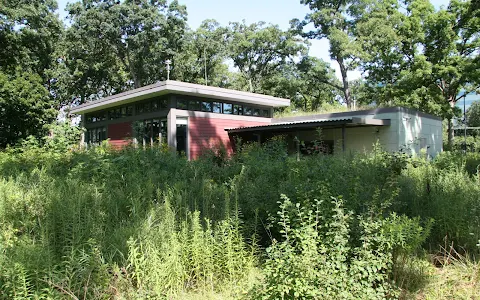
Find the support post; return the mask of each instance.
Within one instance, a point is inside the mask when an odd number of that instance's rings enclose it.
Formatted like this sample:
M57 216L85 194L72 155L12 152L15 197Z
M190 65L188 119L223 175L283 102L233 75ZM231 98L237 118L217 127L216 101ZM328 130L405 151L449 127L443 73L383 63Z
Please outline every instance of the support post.
M346 149L345 144L346 128L346 127L344 124L342 127L342 150L344 153Z

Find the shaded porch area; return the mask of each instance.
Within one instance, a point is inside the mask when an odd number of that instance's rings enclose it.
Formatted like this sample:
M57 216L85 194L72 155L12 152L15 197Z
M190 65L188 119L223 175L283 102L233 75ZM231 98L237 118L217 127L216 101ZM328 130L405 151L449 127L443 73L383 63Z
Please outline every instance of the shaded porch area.
M391 124L391 119L379 119L355 117L330 120L317 120L290 122L282 122L259 126L233 128L225 129L228 133L232 141L241 140L242 143L255 142L263 143L277 136L283 136L287 144L289 154L303 154L307 155L315 152L332 153L340 151L355 150L360 151L370 147L380 138L380 128Z

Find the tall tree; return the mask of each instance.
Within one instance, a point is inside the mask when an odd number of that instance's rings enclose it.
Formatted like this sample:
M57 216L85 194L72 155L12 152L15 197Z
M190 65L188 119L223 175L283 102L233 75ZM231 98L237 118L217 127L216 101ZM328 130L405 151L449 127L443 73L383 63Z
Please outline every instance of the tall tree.
M227 85L229 76L228 67L225 63L227 52L228 43L227 38L227 29L223 27L215 20L208 19L203 21L197 30L193 31L188 31L185 36L185 41L183 49L176 57L176 65L174 66L175 78L183 81L201 84L223 87Z
M325 38L329 40L330 46L329 50L331 59L337 62L340 68L342 83L341 89L344 97L344 102L349 107L352 101L348 77L348 71L354 70L357 66L358 60L360 56L360 45L356 41L354 34L354 30L356 22L355 14L357 14L358 6L362 4L362 1L330 0L300 0L301 4L308 5L311 11L306 17L304 21L293 20L296 24L297 28L301 29L308 24L313 24L315 30L309 31L305 35L310 38L321 39Z
M471 127L480 127L480 101L476 101L472 103L472 104L469 108L466 113L467 125Z
M44 84L48 87L51 79L49 76L48 71L54 68L56 57L54 57L55 48L62 33L63 25L54 11L57 9L57 2L53 0L42 0L34 1L20 0L14 1L0 0L0 69L11 74L16 74L18 66L25 71L31 72L40 75Z
M279 97L291 99L292 105L296 108L306 111L313 111L317 110L325 104L334 104L338 95L341 90L341 84L335 76L334 70L330 67L328 63L314 57L305 56L298 62L290 62L280 67L278 73L261 81L262 92Z
M13 145L19 141L31 135L39 137L45 134L46 126L55 119L57 112L53 107L53 100L46 88L44 87L42 78L39 75L17 70L16 74L10 75L0 72L0 148L4 148L8 145Z
M231 23L229 31L229 58L233 61L234 67L237 68L244 78L251 92L259 92L261 80L273 74L283 65L306 52L307 48L303 39L299 38L293 31L282 31L278 26L270 25L266 26L264 22L253 23L248 26L245 22L239 22Z
M183 44L183 36L186 29L186 8L175 0L168 4L166 0L127 0L120 2L113 0L86 0L70 4L68 8L71 25L67 33L67 49L65 62L71 74L74 85L78 87L78 93L79 103L91 98L112 94L153 83L166 77L165 62L168 58L175 62L175 56L181 51ZM90 88L86 90L80 90L85 86Z
M391 11L378 18L372 13L364 15L362 21L357 24L357 31L362 31L362 44L369 53L368 59L363 61L362 66L368 73L367 80L370 84L372 98L378 104L384 103L409 106L442 116L448 120L448 142L451 146L453 135L452 119L456 112L455 104L463 95L462 91L468 93L480 87L479 57L480 43L479 35L480 29L480 4L476 1L452 1L447 8L436 11L428 0L409 0L402 15L399 11ZM389 9L377 3L376 9ZM396 5L392 0L391 7Z

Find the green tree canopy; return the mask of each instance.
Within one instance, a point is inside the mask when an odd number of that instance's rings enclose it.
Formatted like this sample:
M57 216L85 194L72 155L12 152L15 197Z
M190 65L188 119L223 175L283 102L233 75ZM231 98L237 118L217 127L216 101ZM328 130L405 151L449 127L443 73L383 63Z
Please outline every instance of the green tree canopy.
M166 78L165 61L170 58L175 63L176 56L182 49L184 41L183 37L187 28L186 21L186 8L175 0L170 3L164 0L153 1L141 0L127 0L122 2L105 0L87 0L67 5L71 27L67 30L65 63L70 79L70 83L73 87L71 93L75 95L79 103L83 103L88 99L92 99L147 85Z
M472 103L472 104L469 108L466 113L466 117L467 125L470 127L480 127L480 101L476 101Z
M281 66L306 53L307 48L304 40L296 35L293 31L282 31L278 26L272 25L267 25L263 22L253 23L249 25L244 22L236 22L230 24L229 33L229 57L244 79L247 84L248 88L251 92L259 92L261 89L261 81L275 74Z
M17 72L15 75L10 75L0 72L0 148L4 148L8 145L13 145L19 141L31 135L39 137L45 133L45 126L55 119L57 112L54 108L54 103L47 90L43 85L42 78L38 75L24 72L24 73Z

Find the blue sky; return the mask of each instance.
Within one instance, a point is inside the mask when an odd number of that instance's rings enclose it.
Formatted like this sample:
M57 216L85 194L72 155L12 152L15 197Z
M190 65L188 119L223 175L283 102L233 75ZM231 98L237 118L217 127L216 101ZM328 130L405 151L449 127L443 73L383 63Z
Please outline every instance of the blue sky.
M300 0L245 0L241 1L235 0L179 0L180 3L187 6L188 18L188 23L191 28L196 29L204 19L216 19L221 25L226 25L230 22L240 21L245 19L247 23L251 23L261 21L278 25L283 29L289 28L289 21L294 18L302 19L309 11L308 7L300 4ZM326 61L330 61L329 52L328 54L329 46L328 40L311 40L310 55L320 58ZM62 19L66 18L65 7L68 2L74 2L74 0L58 0L59 8L59 14ZM437 8L448 4L449 0L430 0ZM349 79L354 79L360 77L361 73L354 71L349 73ZM336 70L337 76L341 76L338 66L335 62L331 61L332 67Z

